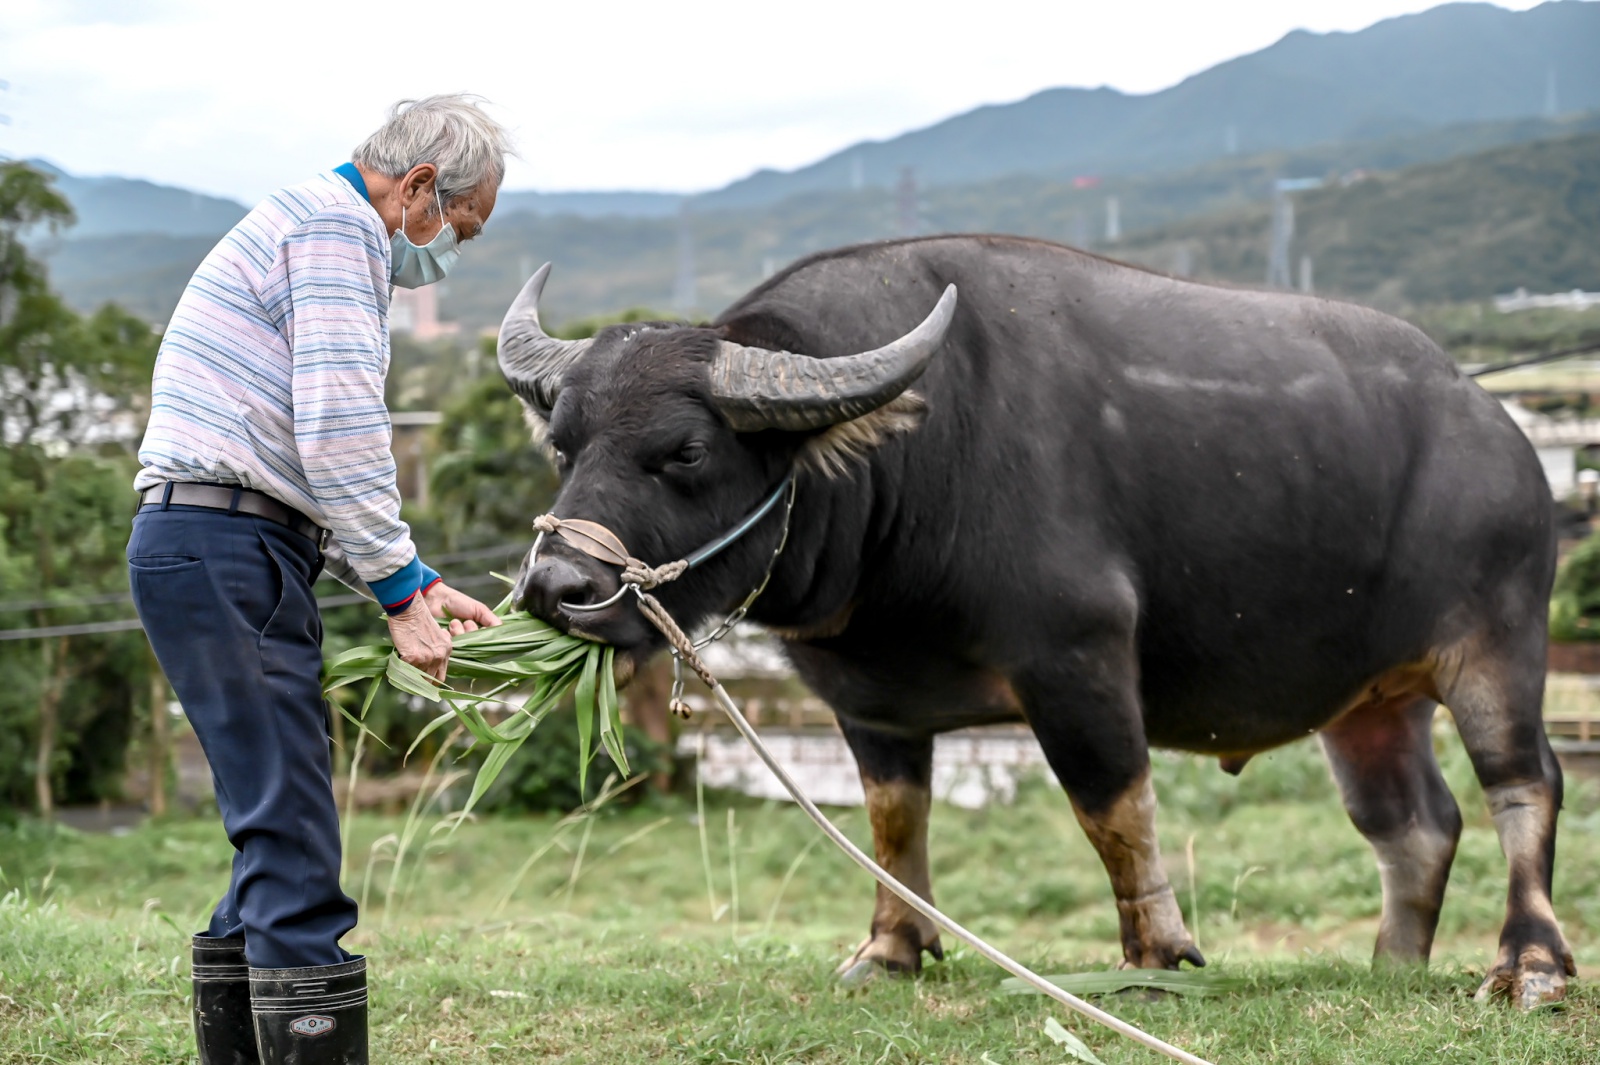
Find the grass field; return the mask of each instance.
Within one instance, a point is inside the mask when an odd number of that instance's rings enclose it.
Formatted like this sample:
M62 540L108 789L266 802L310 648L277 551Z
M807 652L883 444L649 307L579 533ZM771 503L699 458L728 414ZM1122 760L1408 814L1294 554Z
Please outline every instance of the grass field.
M830 972L866 930L872 885L789 807L708 795L703 838L694 800L655 800L562 825L554 817L471 821L450 836L432 817L416 827L396 877L393 859L402 819L355 819L346 888L366 900L362 925L345 943L373 963L374 1062L993 1063L1063 1063L1074 1060L1043 1033L1050 1016L1080 1035L1106 1064L1163 1060L1038 998L1003 995L998 970L960 949L916 979L881 979L852 990L836 986ZM1340 808L1314 749L1304 745L1252 763L1237 782L1197 759L1161 757L1157 769L1165 853L1180 898L1214 970L1246 978L1244 989L1216 998L1108 996L1102 1006L1215 1062L1406 1062L1571 1063L1600 1061L1600 994L1581 978L1564 1008L1527 1015L1471 1001L1502 918L1505 871L1493 833L1454 737L1443 737L1444 761L1467 821L1431 971L1371 972L1367 964L1380 901L1373 860ZM229 850L214 819L153 824L117 838L22 826L0 831L0 1062L188 1062L187 933L201 925L227 874ZM1060 794L1040 784L1025 788L1014 805L980 811L936 810L932 852L938 902L957 918L1042 972L1106 968L1117 961L1116 918L1105 877ZM1561 836L1556 903L1585 977L1600 974L1600 811L1595 787L1572 781ZM867 838L863 811L838 812L853 838Z

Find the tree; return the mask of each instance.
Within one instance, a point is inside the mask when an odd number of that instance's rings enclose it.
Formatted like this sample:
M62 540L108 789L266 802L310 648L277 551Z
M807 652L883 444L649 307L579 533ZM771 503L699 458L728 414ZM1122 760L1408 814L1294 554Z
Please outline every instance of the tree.
M448 403L435 438L436 454L431 463L430 484L432 507L447 549L457 551L531 539L531 520L548 509L559 483L555 470L541 448L535 444L523 408L498 374L481 378Z
M41 229L53 232L75 220L70 205L51 186L51 178L21 163L0 163L0 438L9 446L48 445L57 453L97 443L131 440L143 412L138 400L147 390L157 344L149 325L110 304L84 319L72 311L49 288L45 266L29 253L24 237Z
M146 324L110 305L85 318L73 313L49 288L45 268L27 249L25 235L71 224L72 208L51 186L49 177L19 163L0 164L0 439L7 445L0 466L0 586L5 589L3 627L55 627L127 612L126 604L104 601L127 588L123 552L131 513L132 443L140 435L157 340ZM0 643L0 665L9 680L0 689L0 797L18 804L28 792L41 814L50 816L59 785L70 777L84 797L96 797L115 787L135 705L147 688L141 635L133 633L61 635ZM17 741L31 735L30 750Z

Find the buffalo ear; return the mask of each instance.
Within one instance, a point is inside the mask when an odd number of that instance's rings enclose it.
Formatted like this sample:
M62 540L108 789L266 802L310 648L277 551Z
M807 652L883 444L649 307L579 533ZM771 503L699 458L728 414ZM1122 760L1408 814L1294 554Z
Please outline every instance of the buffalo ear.
M519 396L524 416L523 420L529 431L531 441L554 468L557 461L557 451L549 440L549 415L533 404Z
M868 455L893 435L913 431L921 425L927 413L927 404L921 395L912 390L906 390L886 404L859 417L831 425L807 440L799 455L799 462L828 477L844 476L857 463L864 461Z

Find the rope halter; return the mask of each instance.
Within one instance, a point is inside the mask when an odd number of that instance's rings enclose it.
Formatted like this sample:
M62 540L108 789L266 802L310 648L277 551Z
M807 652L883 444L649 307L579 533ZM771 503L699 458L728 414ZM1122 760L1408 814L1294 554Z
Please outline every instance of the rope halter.
M533 529L539 532L529 556L529 567L536 563L539 549L547 535L555 535L573 548L600 561L621 567L618 592L601 602L590 604L559 603L567 612L595 612L612 606L631 590L636 595L641 612L668 638L675 669L669 709L682 718L689 717L689 707L683 700L682 665L686 663L711 688L717 683L697 651L727 635L744 617L769 584L778 559L787 544L796 492L795 476L792 470L763 502L727 532L683 558L654 567L631 555L619 536L601 524L583 519L563 519L547 513L533 520ZM752 530L781 501L786 501L782 534L760 581L743 600L711 633L696 642L686 635L650 592L706 562Z

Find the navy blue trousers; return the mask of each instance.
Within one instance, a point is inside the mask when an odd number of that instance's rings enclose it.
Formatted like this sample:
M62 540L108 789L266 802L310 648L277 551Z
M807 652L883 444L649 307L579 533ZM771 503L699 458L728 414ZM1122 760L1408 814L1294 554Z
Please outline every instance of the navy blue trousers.
M209 936L244 936L249 964L263 968L294 968L337 964L351 958L337 943L357 922L357 905L340 889L340 828L333 795L328 712L320 688L322 623L311 587L322 567L321 550L307 537L262 518L209 509L144 507L135 518L127 555L133 599L154 651L210 763L223 824L235 850L231 881L210 922Z

